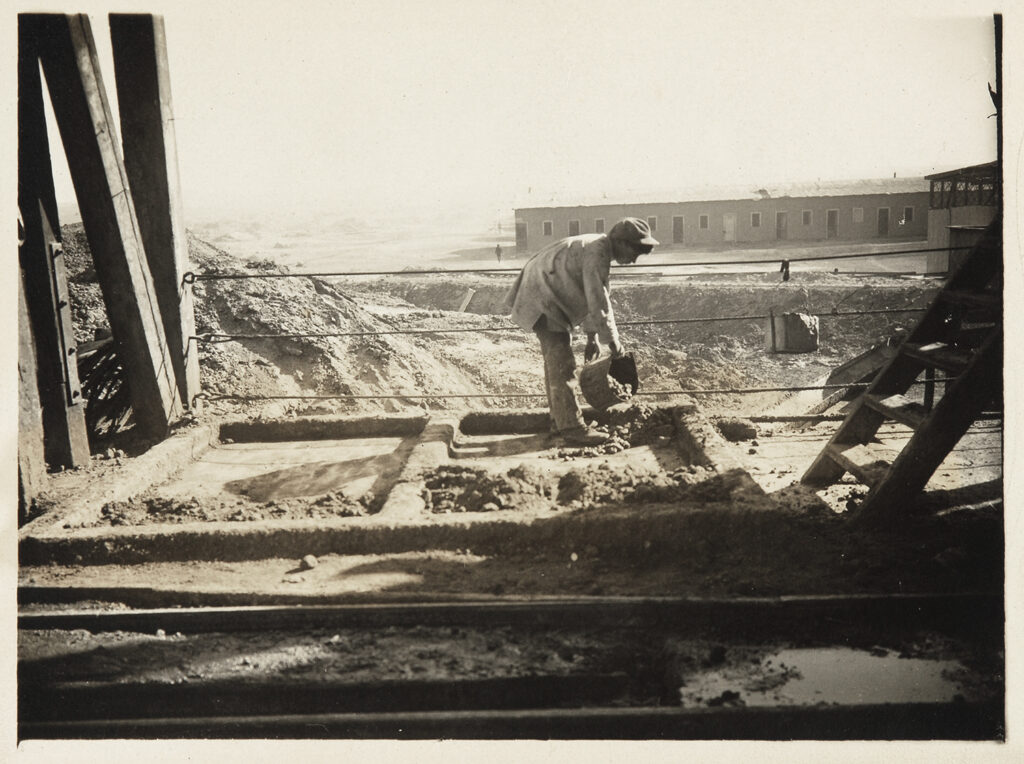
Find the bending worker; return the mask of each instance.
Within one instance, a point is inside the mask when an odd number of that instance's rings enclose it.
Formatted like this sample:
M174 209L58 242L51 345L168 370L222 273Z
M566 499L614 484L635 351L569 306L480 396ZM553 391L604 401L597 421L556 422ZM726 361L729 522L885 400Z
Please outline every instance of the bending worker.
M539 339L544 362L546 388L554 431L566 445L588 446L603 443L608 436L586 426L572 384L575 373L575 361L571 346L571 331L579 324L588 335L584 357L588 362L601 354L601 343L607 344L613 358L623 354L609 296L609 277L611 260L624 264L634 263L639 255L649 253L658 242L651 235L649 225L643 219L628 217L615 224L607 234L584 234L563 239L543 249L525 264L507 298L513 320L525 330L533 330Z

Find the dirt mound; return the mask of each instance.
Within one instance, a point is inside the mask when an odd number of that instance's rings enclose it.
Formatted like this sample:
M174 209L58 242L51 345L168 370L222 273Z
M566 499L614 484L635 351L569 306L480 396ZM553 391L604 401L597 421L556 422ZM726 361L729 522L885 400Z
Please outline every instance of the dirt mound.
M452 343L435 335L379 334L403 329L402 322L366 309L349 296L344 288L319 278L279 278L288 271L265 259L242 260L190 234L188 240L190 267L199 275L238 275L246 278L196 280L194 287L195 319L203 394L209 399L206 408L214 414L243 413L249 416L367 411L397 412L422 408L479 408L514 405L520 401L500 397L502 393L522 393L522 379L501 382L488 353L480 359L464 352L464 343ZM82 225L63 227L76 337L79 342L92 340L96 329L110 327ZM457 398L420 398L434 393L463 395L493 391L500 394L489 399ZM452 325L442 311L436 311L438 329ZM483 386L478 369L491 367Z
M725 417L714 422L715 426L725 439L731 442L736 442L753 439L757 437L758 433L757 427L750 420L733 417Z
M98 526L114 525L133 526L155 523L162 524L174 524L192 522L286 520L328 519L342 517L362 516L370 513L365 499L352 500L339 490L312 499L295 498L265 502L253 502L245 499L229 500L205 498L201 500L197 498L180 499L151 496L134 497L127 501L110 502L102 507L100 517L93 525Z
M668 411L634 399L630 403L617 405L602 412L596 412L596 421L599 427L609 434L608 441L600 445L581 448L560 448L552 454L552 458L565 459L586 458L607 454L615 454L634 447L664 442L672 437L675 431L675 426Z
M506 509L514 509L528 511L550 509L557 494L557 481L551 476L524 464L513 468L502 474L492 474L483 469L460 466L441 466L425 475L423 497L428 511L436 513L495 511Z
M692 465L669 472L650 471L632 467L614 468L605 462L594 468L574 468L560 479L558 489L558 503L567 506L585 507L610 504L651 504L677 502L687 500L719 501L728 499L729 492L720 477L711 470Z
M423 495L428 511L436 513L484 512L510 509L532 512L615 504L639 504L699 500L716 501L728 499L729 491L717 474L703 467L691 466L667 472L636 468L628 465L623 468L613 468L605 462L592 467L575 468L558 478L524 464L499 474L467 466L442 466L425 474Z

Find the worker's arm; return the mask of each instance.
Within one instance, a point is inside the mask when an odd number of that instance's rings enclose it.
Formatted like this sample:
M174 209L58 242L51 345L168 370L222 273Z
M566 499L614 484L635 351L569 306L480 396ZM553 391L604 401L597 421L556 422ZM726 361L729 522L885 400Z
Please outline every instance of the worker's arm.
M582 270L584 290L588 306L588 314L582 325L588 336L588 350L590 350L590 338L594 336L609 345L613 356L621 355L622 350L611 304L608 285L610 262L610 257L596 249L586 252L583 259ZM605 245L610 247L610 243L605 240Z

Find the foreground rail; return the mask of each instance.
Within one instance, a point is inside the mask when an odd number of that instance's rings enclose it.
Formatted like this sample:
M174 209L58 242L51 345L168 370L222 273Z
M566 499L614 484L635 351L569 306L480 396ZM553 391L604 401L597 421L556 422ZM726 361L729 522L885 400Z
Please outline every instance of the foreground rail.
M127 739L165 738L388 739L609 739L632 740L655 739L686 740L929 740L936 739L991 740L1003 736L1003 706L999 704L948 704L873 705L838 707L706 709L657 708L607 708L413 712L407 713L329 714L76 721L21 723L20 738Z
M255 678L173 683L100 676L77 678L27 665L19 670L19 739L187 738L466 739L689 739L834 740L925 739L1000 740L1006 735L1003 699L875 704L683 707L669 695L639 697L630 691L637 678L622 670L477 678L285 681ZM331 605L289 605L105 611L58 611L20 614L17 625L24 630L126 631L152 634L161 629L189 634L244 632L293 634L310 630L469 626L484 630L628 629L731 641L799 640L810 644L869 645L926 630L975 639L992 653L1001 651L1003 598L987 594L912 594L908 595L845 595L717 599L693 598L573 597Z

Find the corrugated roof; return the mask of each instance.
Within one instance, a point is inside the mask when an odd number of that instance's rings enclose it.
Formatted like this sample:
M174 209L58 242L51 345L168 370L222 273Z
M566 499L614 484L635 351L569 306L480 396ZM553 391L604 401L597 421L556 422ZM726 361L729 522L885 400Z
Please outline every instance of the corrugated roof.
M831 197L840 196L925 192L929 190L929 182L922 177L854 180L820 181L764 185L703 186L680 190L640 191L628 190L620 193L584 196L553 193L542 195L534 194L518 199L516 209L638 204L676 203L700 201L723 201L771 198Z
M933 174L926 176L926 180L949 179L955 178L961 175L988 174L994 174L998 164L997 160L986 163L958 168L951 170Z

